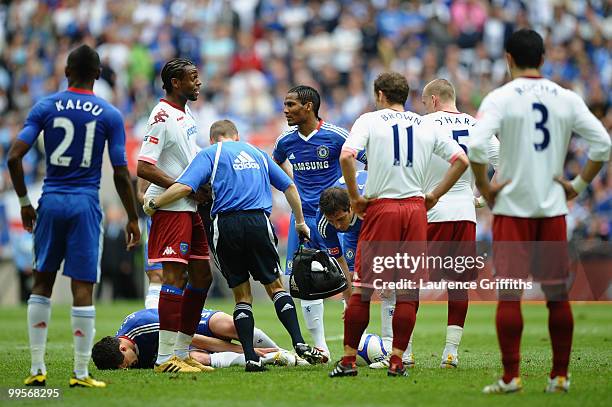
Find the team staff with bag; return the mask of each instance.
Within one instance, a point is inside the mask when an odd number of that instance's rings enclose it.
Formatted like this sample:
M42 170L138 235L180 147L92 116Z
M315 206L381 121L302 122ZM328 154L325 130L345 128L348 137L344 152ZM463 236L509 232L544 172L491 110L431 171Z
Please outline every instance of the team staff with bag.
M271 185L283 192L296 218L296 231L301 238L309 238L310 231L304 220L299 194L293 182L267 154L251 145L240 141L235 125L230 120L221 120L211 125L210 136L211 146L201 151L194 159L175 183L159 196L145 201L144 210L151 216L156 210L188 195L207 182L211 184L213 196L211 215L210 246L216 263L234 294L236 304L233 316L235 326L245 354L247 372L266 370L253 347L254 318L251 305L253 300L249 280L250 275L264 285L268 294L273 301L279 319L289 333L296 353L311 363L326 362L327 358L320 350L305 344L301 333L293 300L283 287L280 277L279 255L276 248L277 240L273 227L268 218L272 208Z

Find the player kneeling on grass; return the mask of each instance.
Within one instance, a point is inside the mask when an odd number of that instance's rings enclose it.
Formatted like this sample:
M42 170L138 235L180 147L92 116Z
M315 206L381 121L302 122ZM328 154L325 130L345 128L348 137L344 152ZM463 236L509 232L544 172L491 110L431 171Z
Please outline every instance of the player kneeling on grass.
M149 369L154 367L157 351L159 331L159 315L157 309L144 309L127 315L115 336L107 336L103 338L94 345L92 355L94 362L99 369L119 369L136 368ZM237 340L238 336L231 316L221 311L204 309L190 348L190 356L205 366L213 366L206 370L211 372L214 367L245 366L245 361L241 346L233 343L232 340ZM259 329L254 329L253 345L256 349L257 354L261 356L263 364L292 365L308 364L304 360L285 350L280 349L272 339Z
M251 305L253 300L249 281L250 275L264 285L269 296L273 301L278 317L290 335L297 354L311 363L326 362L327 358L320 350L305 344L300 329L293 300L283 287L280 277L279 256L276 247L277 239L269 217L272 207L271 184L283 192L296 217L296 230L301 238L309 238L310 231L304 220L299 195L293 182L267 154L249 144L240 141L235 125L230 120L221 120L211 125L210 136L211 146L201 151L172 186L161 195L146 202L144 209L150 215L160 208L188 195L210 181L214 198L211 210L211 248L216 263L233 292L235 299L234 323L247 360L245 371L266 371L253 347L254 318Z
M324 242L329 255L336 258L346 276L348 281L351 281L351 276L353 272L359 234L361 229L362 220L356 214L351 207L344 177L341 177L333 186L323 191L320 198L316 216L318 231ZM393 312L395 307L395 292L388 290L381 290L381 329L382 339L385 344L386 348L390 350L393 336L392 323ZM414 366L414 357L412 351L412 335L403 357L403 364L408 367ZM357 171L356 178L359 194L363 195L367 178L367 171ZM386 357L369 364L372 369L389 368L389 355L385 353Z

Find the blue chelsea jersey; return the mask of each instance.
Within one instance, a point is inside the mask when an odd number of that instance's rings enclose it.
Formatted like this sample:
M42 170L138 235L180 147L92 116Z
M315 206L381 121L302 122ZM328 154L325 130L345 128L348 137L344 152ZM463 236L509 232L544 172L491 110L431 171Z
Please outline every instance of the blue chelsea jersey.
M127 316L120 327L115 336L127 338L135 344L138 357L137 368L153 368L157 355L159 332L159 317L157 309L143 309Z
M319 233L325 243L329 255L338 258L344 255L350 268L356 252L357 242L361 227L362 221L354 214L349 227L346 231L339 231L327 221L325 217L318 208L316 213L317 227ZM356 178L360 195L364 195L365 186L367 178L367 171L357 171ZM346 189L346 184L342 176L333 186ZM342 237L342 245L339 238Z
M153 368L157 357L159 334L159 318L158 309L142 309L127 316L114 336L127 338L136 345L136 352L138 356L138 361L135 368ZM196 334L212 337L214 336L209 327L209 319L219 311L203 308L201 314L201 318L198 326L196 330Z
M273 153L273 157L277 162L282 163L289 159L293 170L293 178L301 198L304 216L309 217L315 217L320 196L323 190L332 186L342 175L339 160L342 147L349 133L344 129L321 120L313 133L307 136L301 135L296 125L284 133L277 139ZM358 155L358 160L365 162L365 150Z
M19 135L18 139L30 145L34 144L40 134L43 134L46 163L46 176L44 180L43 193L55 192L64 193L94 193L96 197L99 188L103 155L105 146L108 142L109 154L113 166L123 166L128 165L125 150L125 132L123 120L119 111L109 103L94 95L92 91L69 87L67 90L48 96L37 103L31 110Z

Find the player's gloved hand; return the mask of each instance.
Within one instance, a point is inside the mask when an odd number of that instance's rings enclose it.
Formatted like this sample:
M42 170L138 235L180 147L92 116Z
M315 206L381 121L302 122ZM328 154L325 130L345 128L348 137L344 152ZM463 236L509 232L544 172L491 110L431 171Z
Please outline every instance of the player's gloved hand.
M143 210L148 216L152 216L156 211L158 209L151 207L150 202L153 198L145 198L144 201Z
M21 213L22 223L24 228L27 232L32 233L35 222L37 218L36 212L32 205L29 205L21 207Z
M126 247L128 251L130 250L139 244L141 235L138 223L138 219L129 221L126 225L125 230L125 240L127 243Z
M480 197L474 197L474 204L476 208L482 208L486 206L487 205L487 201L486 200L483 196L478 196Z
M310 240L310 230L306 223L304 222L302 223L296 223L295 226L296 231L300 240Z

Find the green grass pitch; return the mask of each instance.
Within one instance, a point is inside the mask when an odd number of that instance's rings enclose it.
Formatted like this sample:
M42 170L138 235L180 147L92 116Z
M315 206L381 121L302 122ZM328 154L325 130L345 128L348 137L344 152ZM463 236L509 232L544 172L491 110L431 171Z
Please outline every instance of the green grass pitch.
M445 336L446 305L426 303L420 306L414 339L414 345L417 367L411 371L409 378L388 378L385 372L362 368L356 378L328 379L327 374L331 366L310 366L295 368L272 367L267 373L247 374L240 368L219 369L209 374L175 376L156 374L151 371L97 371L92 363L91 370L95 377L107 381L107 389L68 389L68 379L72 365L69 306L53 306L47 351L48 387L62 387L62 398L58 401L9 401L0 399L0 405L74 405L83 406L136 405L181 407L190 405L219 406L371 406L399 405L488 406L553 405L564 406L612 406L612 304L573 304L575 322L574 345L571 362L572 384L569 394L544 394L543 390L550 367L550 348L546 322L547 314L544 304L523 304L525 324L522 345L522 374L525 387L523 393L503 396L487 396L480 394L482 387L496 380L500 373L500 360L494 325L494 303L471 304L460 352L460 367L455 370L442 370L438 368ZM0 386L6 394L6 387L20 387L29 369L29 355L24 307L0 309ZM114 333L124 316L141 307L142 303L101 304L97 306L97 338ZM276 319L271 302L262 299L255 302L254 309L257 326L263 329L282 346L290 348L288 337ZM341 305L339 301L326 301L325 316L326 334L335 360L341 356L342 340ZM379 332L379 306L373 303L369 332ZM209 301L207 306L231 312L233 305L226 301Z

